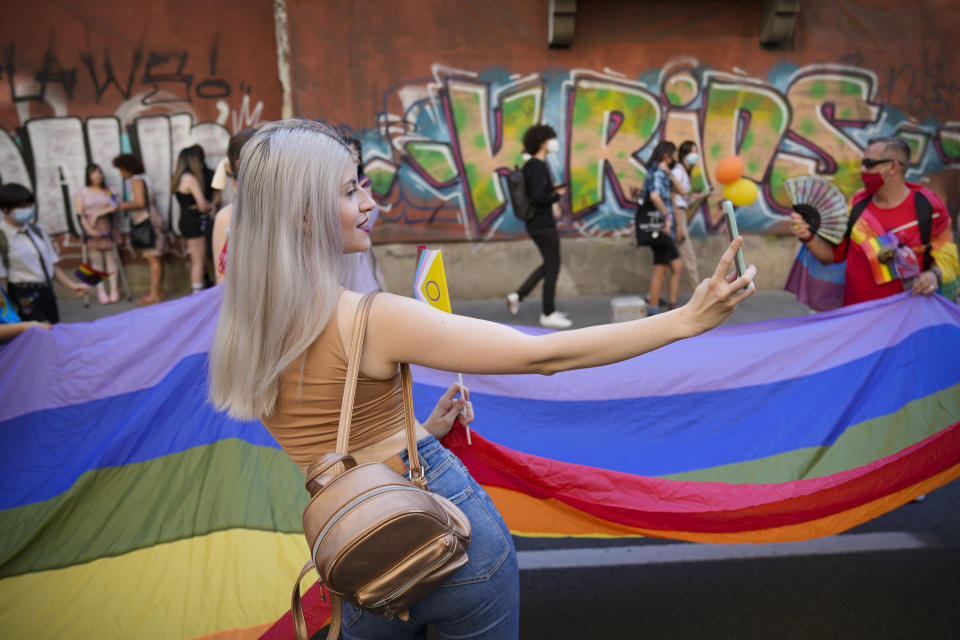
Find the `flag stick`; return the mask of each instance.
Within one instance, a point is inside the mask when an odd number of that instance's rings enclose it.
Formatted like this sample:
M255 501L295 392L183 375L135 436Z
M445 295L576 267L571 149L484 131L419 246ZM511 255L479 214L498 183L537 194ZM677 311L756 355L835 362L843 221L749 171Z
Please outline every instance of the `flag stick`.
M468 445L472 445L471 434L469 424L465 424ZM463 382L462 373L458 373L461 396L463 393L464 384Z

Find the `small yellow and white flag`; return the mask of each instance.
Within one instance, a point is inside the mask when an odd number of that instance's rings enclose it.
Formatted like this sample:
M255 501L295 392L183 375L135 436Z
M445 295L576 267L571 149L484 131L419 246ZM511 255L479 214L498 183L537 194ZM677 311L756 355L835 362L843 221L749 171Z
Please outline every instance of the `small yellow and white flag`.
M418 251L414 290L414 298L423 301L438 309L448 313L452 312L446 281L441 250L430 250L420 245Z
M417 264L415 273L414 292L415 299L423 301L437 309L448 313L452 313L441 250L430 250L421 245L417 247ZM466 425L466 429L468 444L472 444L470 434L470 427ZM463 383L462 374L457 373L462 394Z

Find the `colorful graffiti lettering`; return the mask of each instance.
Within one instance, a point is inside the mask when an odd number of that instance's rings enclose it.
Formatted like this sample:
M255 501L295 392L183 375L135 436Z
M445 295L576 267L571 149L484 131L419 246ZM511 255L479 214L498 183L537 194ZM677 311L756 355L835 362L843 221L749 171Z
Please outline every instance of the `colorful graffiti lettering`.
M383 209L381 238L414 240L426 237L490 238L523 232L522 223L515 218L503 183L503 174L523 161L521 138L526 127L539 122L551 124L558 131L562 152L547 160L557 181L570 184L563 203L568 215L567 232L591 236L617 236L629 233L633 212L646 172L643 164L655 142L694 140L702 151L691 182L695 192L715 191L691 214L691 229L707 234L721 227L716 205L720 197L711 175L719 159L737 153L745 162L745 176L757 183L763 196L740 212L741 228L750 232L782 232L790 204L782 182L791 176L812 175L831 181L850 197L859 187L859 163L862 150L870 136L900 135L913 149L909 177L914 178L960 164L960 122L912 121L896 106L879 104L875 72L850 65L776 66L764 80L709 69L688 58L631 80L611 70L552 71L522 78L497 68L478 73L435 66L432 81L395 88L385 97L384 104L398 104L402 114L383 112L376 128L363 130L366 168Z

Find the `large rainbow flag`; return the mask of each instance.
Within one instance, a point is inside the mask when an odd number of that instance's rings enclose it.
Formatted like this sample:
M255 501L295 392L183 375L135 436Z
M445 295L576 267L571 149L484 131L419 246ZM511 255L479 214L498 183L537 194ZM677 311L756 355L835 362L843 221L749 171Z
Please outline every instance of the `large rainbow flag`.
M650 535L702 542L761 542L798 540L842 532L960 476L960 362L960 309L942 298L902 295L813 316L726 327L617 365L551 376L466 376L477 412L472 446L458 430L446 440L488 490L517 535L598 536ZM206 404L206 364L221 293L216 290L94 322L30 331L0 349L0 469L0 626L6 637L244 638L289 636L289 590L308 552L300 530L300 515L307 498L301 475L259 423L230 421ZM418 416L426 414L453 374L416 368L414 394ZM312 632L324 623L328 612L314 587L304 597Z

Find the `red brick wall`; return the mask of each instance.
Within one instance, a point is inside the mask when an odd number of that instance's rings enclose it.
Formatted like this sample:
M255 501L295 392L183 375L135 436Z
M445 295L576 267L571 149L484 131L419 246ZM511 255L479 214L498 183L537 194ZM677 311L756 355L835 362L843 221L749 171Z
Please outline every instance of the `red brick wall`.
M235 130L280 116L281 92L278 78L272 3L259 0L236 0L227 5L182 0L124 3L39 0L13 3L4 10L4 35L0 47L0 180L31 183L37 194L39 219L53 234L68 230L58 174L61 167L73 192L83 184L84 165L91 160L103 166L111 189L120 190L120 177L109 162L120 150L140 152L157 192L158 205L165 213L175 215L169 196L169 174L178 151L197 141L207 150L207 163L212 169L225 153L227 140Z

